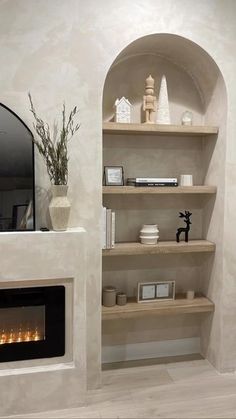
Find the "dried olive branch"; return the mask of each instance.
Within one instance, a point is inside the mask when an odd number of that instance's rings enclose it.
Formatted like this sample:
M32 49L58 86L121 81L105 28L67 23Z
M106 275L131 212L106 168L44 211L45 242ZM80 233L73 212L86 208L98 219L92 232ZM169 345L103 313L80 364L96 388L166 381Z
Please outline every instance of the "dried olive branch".
M66 112L65 103L63 103L62 112L62 127L58 138L58 128L57 123L54 123L53 138L52 139L49 125L39 118L35 110L30 92L28 94L31 107L30 110L34 116L35 122L33 125L36 132L40 140L34 138L33 141L37 147L39 152L45 161L50 180L52 182L56 185L67 185L68 179L68 154L67 143L80 128L80 124L74 125L74 119L78 111L76 105L70 113L67 122L66 119Z

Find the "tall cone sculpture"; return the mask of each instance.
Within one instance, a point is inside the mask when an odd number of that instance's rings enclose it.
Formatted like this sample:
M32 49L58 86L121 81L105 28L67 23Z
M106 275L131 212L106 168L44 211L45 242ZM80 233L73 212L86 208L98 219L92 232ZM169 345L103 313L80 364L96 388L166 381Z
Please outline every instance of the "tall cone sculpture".
M170 124L170 119L169 104L168 97L167 84L165 75L163 75L161 81L159 95L157 109L157 114L156 123L159 124Z

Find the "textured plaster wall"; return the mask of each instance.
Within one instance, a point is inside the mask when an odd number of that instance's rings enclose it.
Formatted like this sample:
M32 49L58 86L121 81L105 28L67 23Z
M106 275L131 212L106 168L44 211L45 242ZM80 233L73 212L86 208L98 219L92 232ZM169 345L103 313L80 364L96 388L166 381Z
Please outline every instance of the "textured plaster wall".
M234 278L236 270L236 258L234 250L235 230L232 226L236 221L235 181L236 177L236 151L235 134L236 94L235 83L236 65L234 54L236 31L236 2L232 0L168 0L164 2L159 0L118 0L52 0L1 0L0 5L0 81L1 101L18 113L30 127L31 122L26 95L29 89L32 93L35 103L43 118L47 117L50 123L59 115L61 103L64 99L69 108L77 103L80 110L81 129L70 145L70 196L73 202L70 222L71 226L84 226L88 232L88 253L89 267L87 288L88 302L87 306L88 324L87 339L89 343L88 350L89 381L91 386L99 385L100 337L100 278L101 264L99 246L99 221L101 198L102 135L101 131L102 115L102 92L105 78L110 66L121 50L137 38L153 33L171 33L181 35L197 43L209 53L219 66L226 83L228 98L226 173L226 207L224 244L225 248L224 285L224 309L221 321L225 322L223 366L235 367L235 339L234 327L236 292ZM37 185L38 225L45 223L47 218L47 205L49 184L44 168L37 157Z

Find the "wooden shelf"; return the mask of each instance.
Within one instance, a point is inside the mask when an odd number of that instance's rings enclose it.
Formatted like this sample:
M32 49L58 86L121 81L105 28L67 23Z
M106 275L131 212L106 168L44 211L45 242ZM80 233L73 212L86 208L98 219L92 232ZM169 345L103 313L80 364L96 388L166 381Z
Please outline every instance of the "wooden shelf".
M192 253L211 252L215 252L215 244L209 241L205 240L192 240L187 243L183 241L179 243L172 241L162 241L155 245L144 245L138 242L134 242L116 243L114 248L110 249L103 249L103 256L122 256L141 255L164 254Z
M217 186L202 185L204 186L189 186L167 187L146 187L124 186L103 186L103 195L109 195L113 194L117 195L132 194L130 195L143 194L216 194L217 190Z
M102 307L102 316L103 320L107 320L115 318L140 317L138 316L143 317L143 315L162 315L160 316L169 315L185 314L198 313L205 313L214 311L214 304L207 298L202 296L198 296L192 300L188 300L182 295L177 295L175 300L171 301L161 301L145 303L137 303L135 299L129 299L127 304L124 306L120 306L116 305L112 307Z
M203 136L218 135L218 127L210 126L194 126L172 125L151 124L131 123L123 123L107 122L103 122L103 134L137 134L158 135L183 136Z

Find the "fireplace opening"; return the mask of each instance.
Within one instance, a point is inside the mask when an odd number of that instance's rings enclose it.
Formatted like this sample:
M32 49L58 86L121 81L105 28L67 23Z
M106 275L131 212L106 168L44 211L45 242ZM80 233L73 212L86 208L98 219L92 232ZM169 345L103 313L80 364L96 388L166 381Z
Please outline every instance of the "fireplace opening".
M44 287L0 289L0 362L4 362L61 356L65 354L65 286L46 286Z

